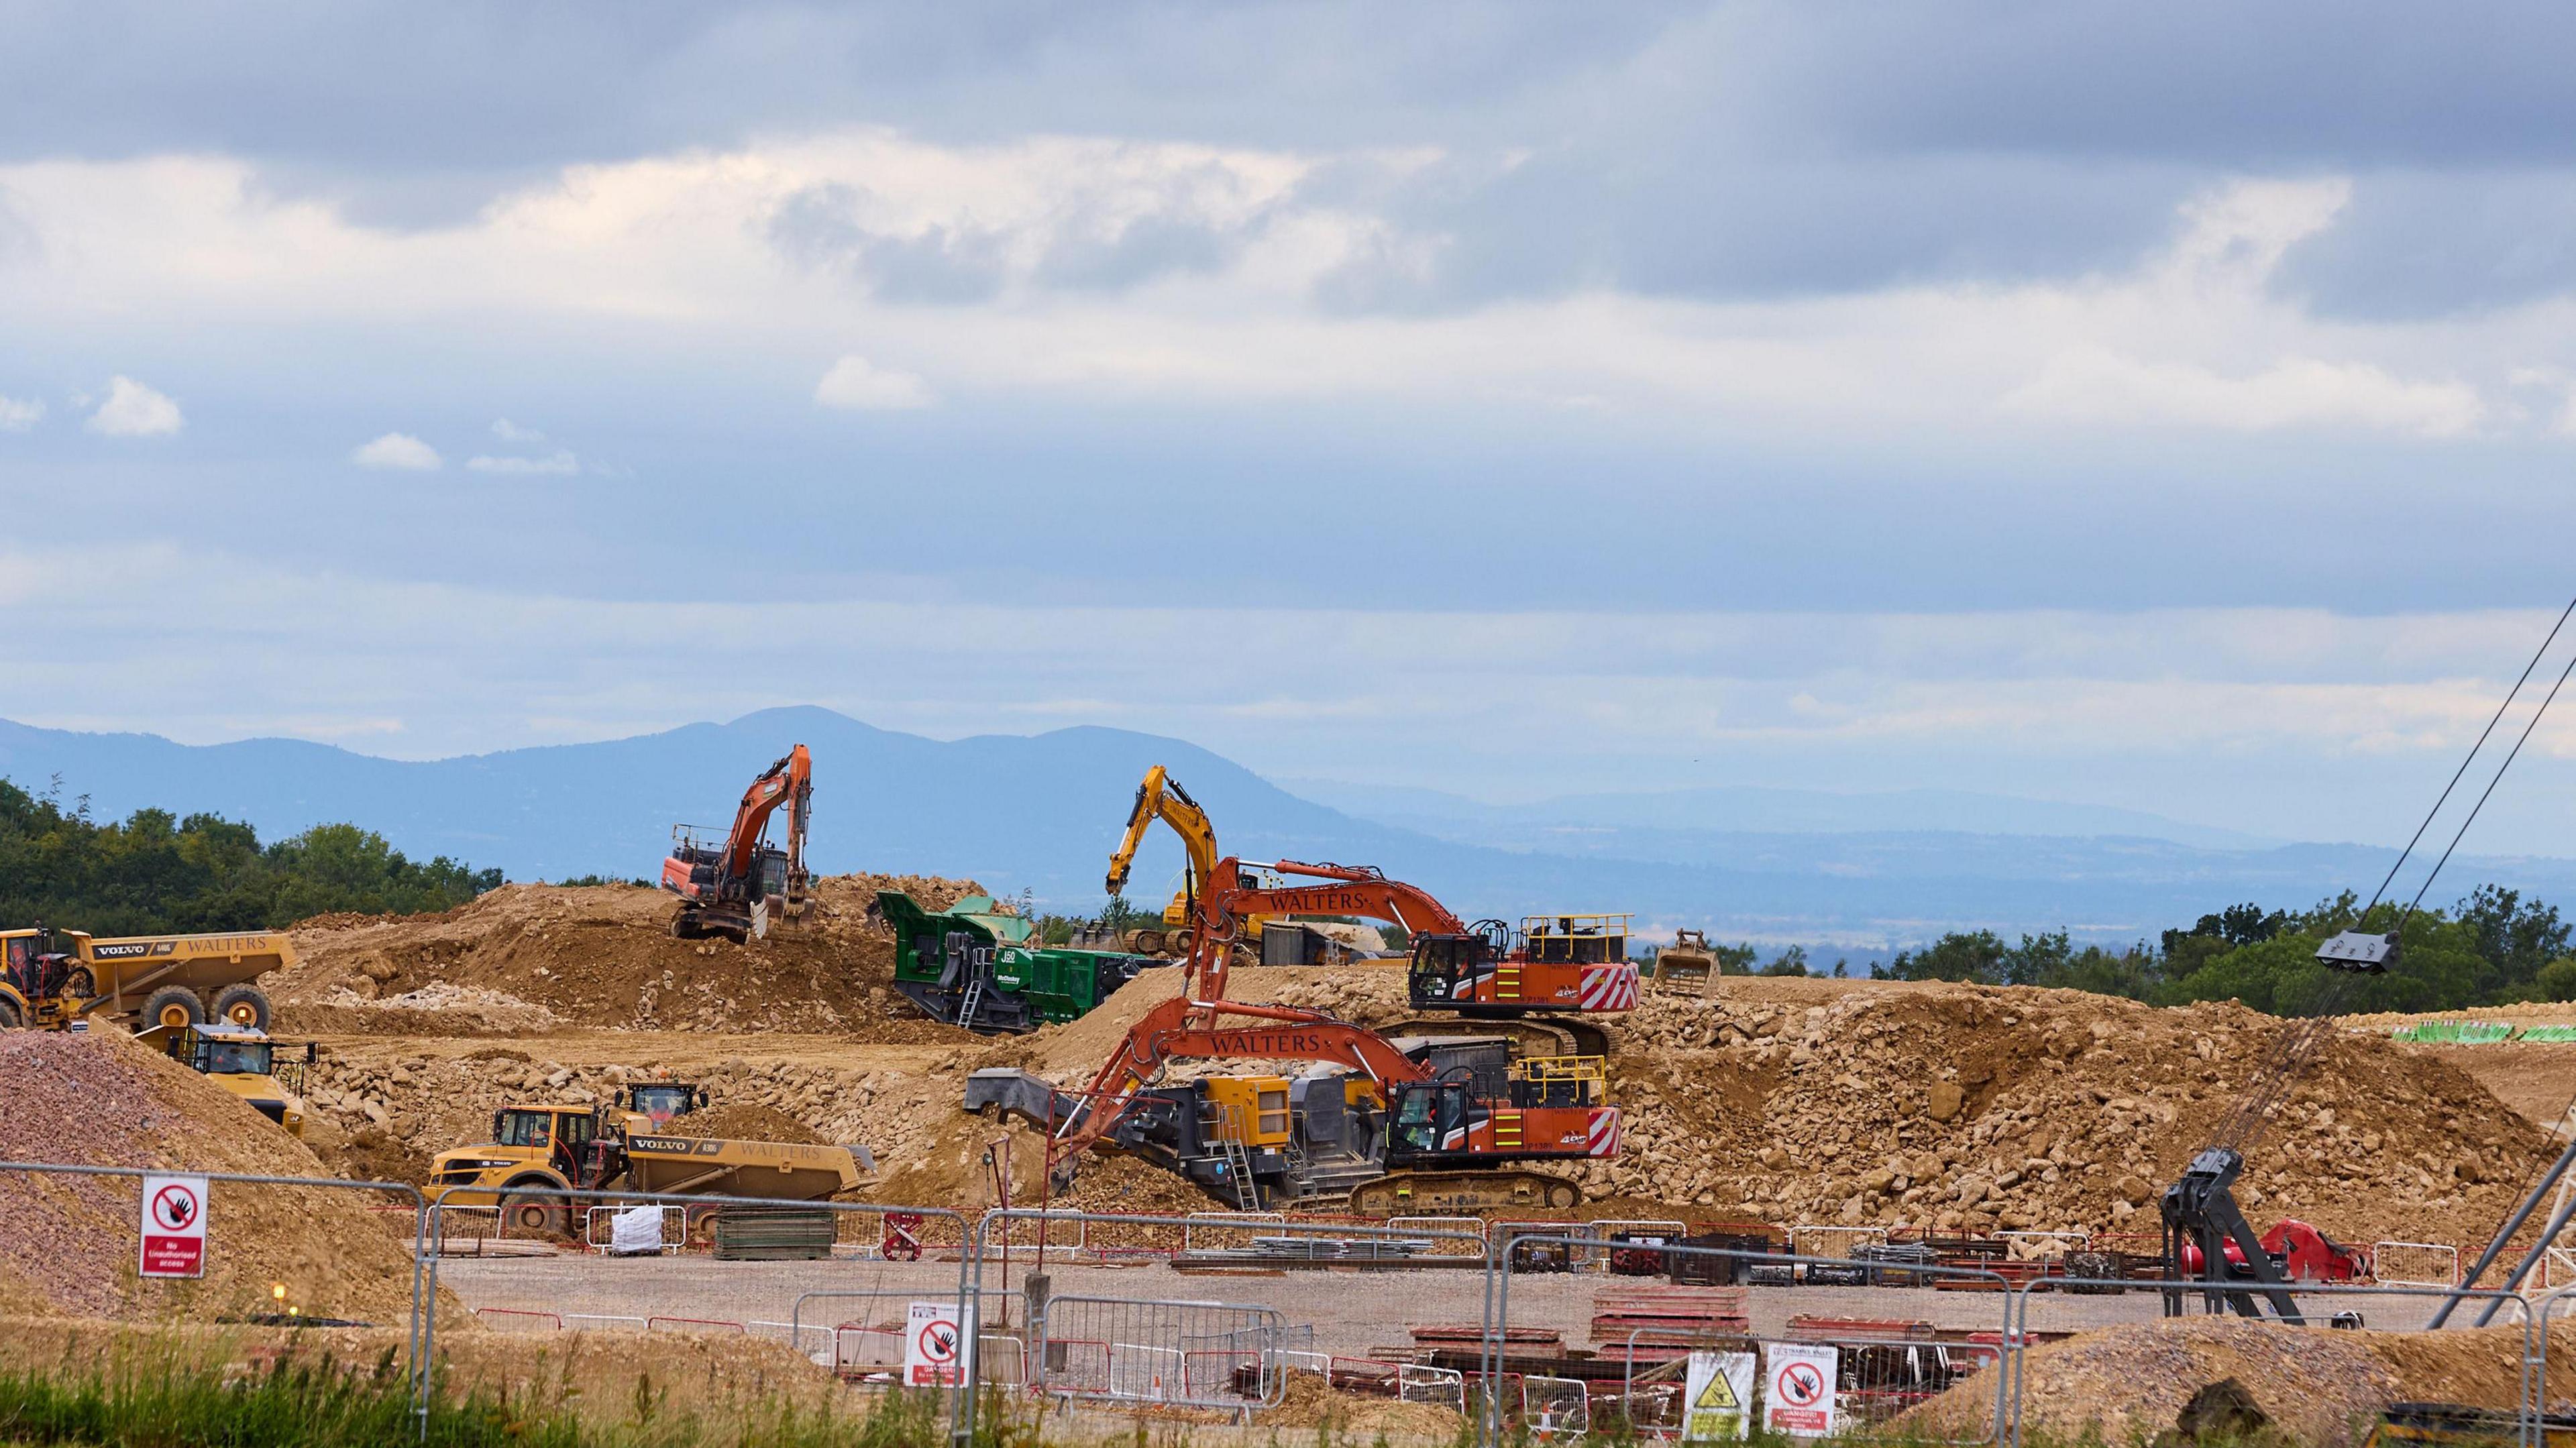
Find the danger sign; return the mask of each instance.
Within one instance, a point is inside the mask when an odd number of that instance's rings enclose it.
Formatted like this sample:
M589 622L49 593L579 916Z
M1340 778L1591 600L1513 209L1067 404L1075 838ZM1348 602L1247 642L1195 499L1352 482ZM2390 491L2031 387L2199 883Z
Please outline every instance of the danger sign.
M1749 1403L1758 1369L1753 1353L1691 1352L1687 1370L1683 1440L1690 1443L1742 1439L1747 1436Z
M194 1278L203 1276L207 1210L207 1179L201 1175L148 1174L142 1178L139 1273L142 1277Z
M1768 1373L1763 1422L1768 1431L1806 1436L1829 1436L1837 1430L1835 1406L1838 1354L1833 1346L1773 1343L1764 1345Z
M915 1302L909 1304L905 1350L905 1382L907 1386L949 1386L963 1382L972 1362L973 1345L970 1314L962 1319L955 1303Z

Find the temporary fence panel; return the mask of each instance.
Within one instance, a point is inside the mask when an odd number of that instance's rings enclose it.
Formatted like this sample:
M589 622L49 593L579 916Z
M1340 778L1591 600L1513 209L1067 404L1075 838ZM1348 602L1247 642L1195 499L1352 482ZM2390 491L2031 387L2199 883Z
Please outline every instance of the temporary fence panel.
M1248 1304L1066 1295L1047 1298L1032 1330L1038 1347L1031 1363L1032 1387L1051 1394L1119 1402L1171 1404L1236 1409L1278 1401L1285 1375L1278 1369L1280 1318L1275 1309Z
M2373 1277L2380 1285L2448 1287L2456 1285L2459 1279L2459 1252L2455 1246L2394 1240L2375 1243L2372 1249Z
M472 1309L472 1315L478 1324L501 1331L561 1331L567 1326L563 1315L547 1311L484 1307Z
M1049 1251L1079 1251L1087 1245L1086 1214L1076 1211L1050 1209L1036 1215L1013 1214L999 1218L994 1228L985 1234L986 1250L1029 1251L1043 1247Z
M1432 1234L1426 1238L1433 1253L1439 1255L1482 1256L1485 1250L1485 1222L1482 1218L1442 1216L1390 1217L1385 1224L1390 1231Z
M1260 1235L1284 1235L1290 1224L1286 1214L1271 1212L1212 1212L1188 1213L1183 1226L1182 1250L1186 1252L1249 1249Z
M1452 1409L1463 1413L1465 1407L1465 1377L1462 1371L1403 1363L1398 1370L1398 1395L1402 1401Z
M1667 1286L1630 1279L1631 1285L1528 1270L1541 1255L1521 1250L1536 1234L1513 1233L1495 1255L1495 1310L1479 1360L1486 1380L1590 1378L1597 1388L1596 1416L1619 1414L1639 1432L1678 1422L1676 1398L1689 1350L1748 1351L1755 1286ZM2012 1306L2005 1275L1991 1270L1908 1263L1902 1267L1906 1286L1882 1286L1860 1300L1802 1289L1791 1294L1786 1340L1833 1350L1847 1369L1838 1382L1854 1426L1876 1423L1946 1392L1955 1411L1908 1434L1923 1443L1991 1443L2003 1435L2006 1374L2000 1367ZM1778 1254L1666 1244L1666 1274L1678 1281L1743 1282L1757 1265L1791 1279L1813 1268L1847 1275L1860 1269L1849 1258ZM1499 1442L1510 1395L1485 1395L1482 1440ZM1885 1235L1874 1229L1842 1229L1835 1246L1853 1247ZM1588 1337L1594 1351L1575 1357L1576 1345Z
M1589 1391L1584 1380L1531 1374L1522 1376L1520 1387L1521 1425L1528 1431L1543 1438L1581 1435L1589 1426Z
M560 1315L560 1325L568 1329L585 1331L596 1330L648 1330L649 1318L627 1315L573 1313Z
M1019 1387L1028 1384L1028 1345L1021 1337L984 1332L977 1337L974 1364L978 1386Z

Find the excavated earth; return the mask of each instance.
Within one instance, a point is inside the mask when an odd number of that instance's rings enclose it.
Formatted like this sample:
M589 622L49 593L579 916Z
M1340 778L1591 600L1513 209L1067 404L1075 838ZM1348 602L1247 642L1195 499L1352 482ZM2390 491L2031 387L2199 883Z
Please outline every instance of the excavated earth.
M868 1146L881 1164L875 1198L974 1207L990 1195L987 1148L1006 1142L1020 1182L1035 1182L1038 1142L957 1109L968 1071L1017 1066L1070 1086L1084 1081L1137 1016L1178 989L1178 971L1149 971L1086 1019L1019 1038L987 1039L922 1018L888 989L893 941L865 907L883 882L941 906L976 890L971 882L861 875L825 881L819 914L802 936L738 945L672 939L669 897L646 889L511 886L441 916L317 920L297 929L301 966L274 979L283 1028L327 1041L313 1092L316 1146L343 1171L418 1180L432 1151L481 1138L504 1102L601 1100L641 1072L705 1083L718 1104L795 1122L810 1138ZM1706 999L1653 996L1613 1024L1612 1093L1628 1114L1621 1158L1563 1169L1618 1209L1893 1227L2151 1230L2155 1197L2243 1092L2286 1023L2231 1004L2162 1009L2072 991L1730 976ZM2481 1241L2551 1149L2542 1128L2463 1067L2458 1049L2396 1044L2381 1025L2332 1033L2255 1148L2239 1198L2261 1222L2292 1214L2352 1240ZM1366 1025L1408 1017L1400 967L1237 969L1233 996L1311 1006ZM1210 1204L1191 1189L1132 1163L1088 1165L1073 1203L1158 1211Z
M194 1281L139 1281L135 1272L137 1179L9 1172L0 1181L0 1311L18 1314L228 1321L292 1308L302 1315L400 1326L408 1321L412 1284L406 1237L414 1222L412 1203L384 1193L216 1182L208 1190L206 1276ZM305 1145L213 1083L126 1036L106 1031L70 1034L0 1032L0 1082L6 1082L8 1110L0 1112L0 1159L310 1178L331 1175Z

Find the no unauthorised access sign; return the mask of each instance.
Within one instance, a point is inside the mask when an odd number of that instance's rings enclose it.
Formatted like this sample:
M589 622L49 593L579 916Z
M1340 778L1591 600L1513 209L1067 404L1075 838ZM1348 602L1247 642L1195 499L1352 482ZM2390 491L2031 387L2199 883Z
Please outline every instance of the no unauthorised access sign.
M139 1272L142 1277L194 1278L203 1276L207 1209L207 1179L200 1175L152 1174L142 1177Z
M1838 1349L1826 1345L1771 1343L1763 1345L1768 1372L1764 1410L1764 1427L1771 1432L1804 1436L1829 1436L1836 1431L1835 1403L1838 1361Z
M908 1386L950 1386L962 1382L970 1369L973 1344L971 1312L962 1318L955 1303L917 1301L909 1304L905 1353L905 1381Z

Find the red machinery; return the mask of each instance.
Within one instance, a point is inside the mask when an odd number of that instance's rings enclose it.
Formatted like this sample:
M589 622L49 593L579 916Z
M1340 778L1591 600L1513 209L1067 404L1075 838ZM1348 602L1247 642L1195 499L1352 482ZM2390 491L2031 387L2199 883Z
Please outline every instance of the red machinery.
M2372 1267L2366 1250L2340 1243L2306 1222L2295 1219L2282 1219L2260 1238L2260 1244L2284 1281L2337 1283L2369 1280ZM2182 1260L2185 1271L2198 1277L2202 1272L2203 1257L2196 1242L2183 1243ZM2224 1256L2233 1268L2242 1269L2247 1265L2241 1249L2232 1239L2222 1239Z
M1532 1013L1630 1011L1637 1003L1639 971L1626 957L1625 916L1535 916L1518 936L1500 921L1465 923L1422 888L1388 878L1376 868L1285 861L1249 866L1229 856L1208 872L1202 892L1192 902L1192 947L1186 963L1201 999L1221 1001L1237 935L1246 919L1303 915L1348 915L1399 923L1413 938L1407 990L1413 1007L1477 1017L1514 1017ZM1596 1030L1567 1041L1597 1055L1606 1043ZM1317 882L1263 887L1258 871Z
M674 827L674 848L662 867L661 885L682 898L672 923L672 933L685 939L720 934L738 942L766 934L773 919L801 917L810 904L811 877L803 860L812 794L810 755L799 743L755 779L744 795L730 829L720 842L692 825ZM784 847L768 843L767 832L772 815L783 806L789 813Z

